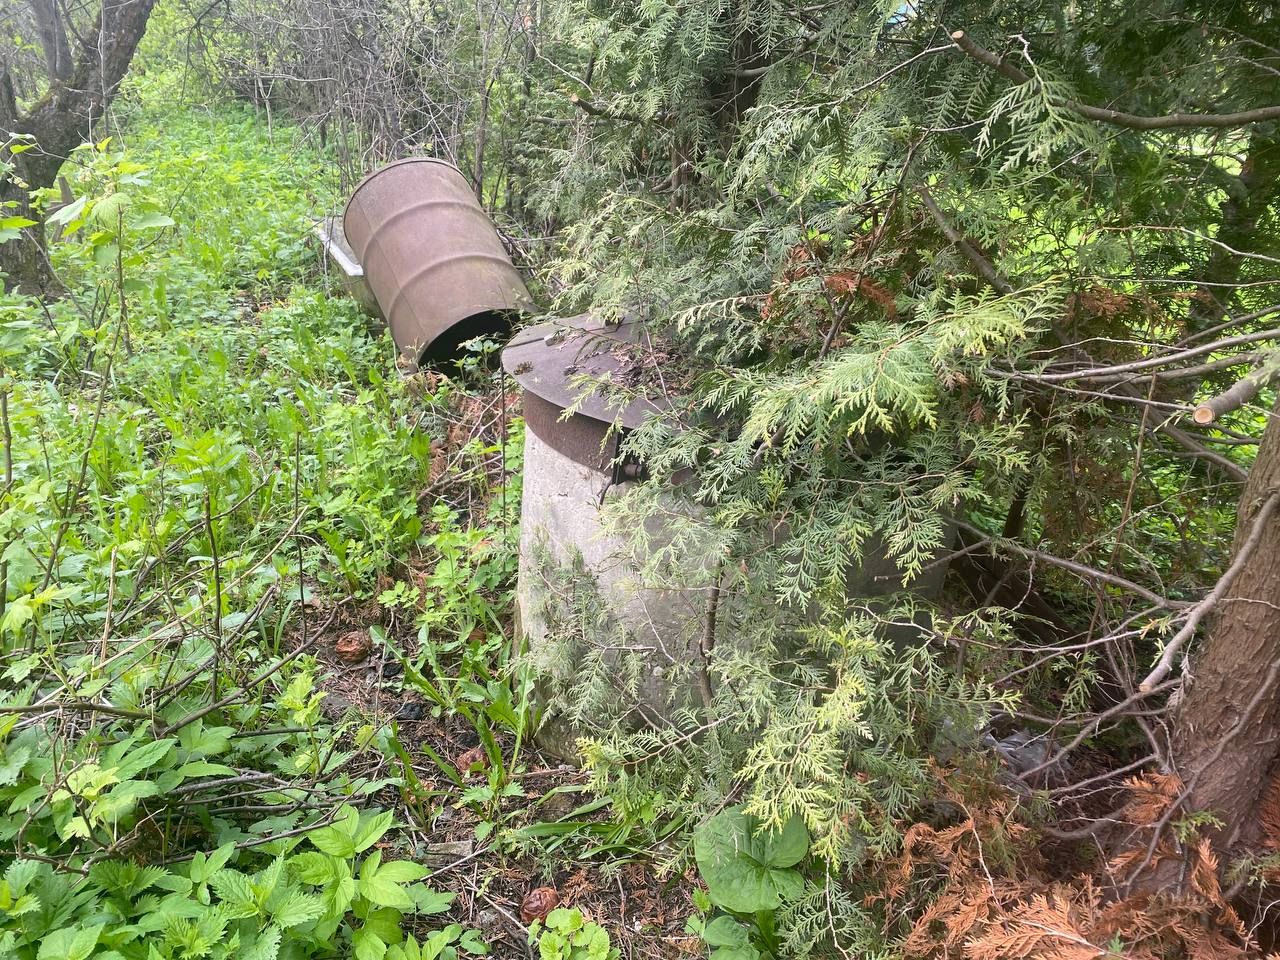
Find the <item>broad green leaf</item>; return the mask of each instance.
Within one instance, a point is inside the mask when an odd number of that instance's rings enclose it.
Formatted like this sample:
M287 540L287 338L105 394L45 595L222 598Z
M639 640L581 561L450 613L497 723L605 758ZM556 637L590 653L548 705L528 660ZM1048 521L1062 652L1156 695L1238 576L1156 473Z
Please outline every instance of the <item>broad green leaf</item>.
M462 935L458 945L461 949L473 955L486 955L489 951L489 946L480 937L480 932L476 930L467 930Z
M387 944L382 940L366 926L356 930L353 936L353 943L356 960L381 960L387 950Z
M452 940L447 931L440 931L431 934L422 945L420 953L422 960L438 960L450 946Z
M60 208L47 218L47 223L62 225L68 224L80 216L88 202L88 196L81 196L72 202Z
M335 857L346 858L353 857L356 853L355 840L338 826L333 825L309 832L307 836L311 843L320 851Z
M224 903L237 908L248 907L251 911L247 914L237 912L237 916L252 916L258 912L255 892L250 878L234 870L222 869L213 874L210 880L210 885Z
M450 907L457 895L451 892L441 892L420 884L414 884L406 889L415 901L417 912L424 914L434 914L446 912Z
M730 916L722 915L710 922L706 927L703 933L703 938L709 946L718 947L731 947L744 946L749 943L749 934L747 929L741 922Z
M206 869L211 872L222 868L231 858L235 852L235 844L231 841L219 847L212 853L208 855L206 863Z
M29 806L38 798L45 797L46 789L43 784L36 784L23 790L14 797L6 811L10 815Z
M144 780L130 780L113 787L109 792L94 802L92 809L95 819L104 822L115 822L132 811L138 800L156 795L161 791L155 782Z
M93 254L95 262L101 267L107 268L113 266L116 262L120 252L120 248L118 244L112 243L94 243ZM95 240L104 238L95 235Z
M364 928L377 935L380 939L389 944L399 942L403 937L402 924L404 915L396 909L383 908L371 911L365 919Z
M139 773L161 763L177 741L174 737L151 741L129 751L113 772L120 781L132 779Z
M334 876L322 887L322 895L329 905L328 914L336 916L341 916L349 909L356 895L356 882L349 870L345 861L333 861Z
M390 827L393 819L393 812L387 811L373 816L361 815L358 828L353 833L356 853L362 852L370 847L380 839Z
M319 897L307 895L297 891L292 891L283 902L273 913L273 918L280 927L285 929L317 919L323 913L323 904Z
M341 809L338 816L331 825L312 831L307 834L309 840L321 851L342 858L350 858L358 852L355 837L360 828L360 813L349 805Z
M323 853L308 851L293 856L288 862L297 877L304 882L316 886L322 886L328 883L334 878L333 861L331 857Z
M226 726L205 727L197 721L180 731L178 735L181 746L195 756L206 758L226 752L229 748L234 729Z
M252 883L258 902L263 902L279 885L285 871L286 863L283 857L279 857L265 868L257 873L252 879Z
M89 838L92 832L88 823L84 817L80 816L74 816L61 826L58 831L59 837L64 841L74 837Z
M91 215L92 220L109 228L114 227L129 202L127 195L119 192L114 192L100 199L94 204Z
M36 910L40 909L40 901L34 894L25 894L17 898L11 905L4 908L4 912L11 918L18 917Z
M781 831L761 831L757 819L745 814L740 806L723 811L699 826L694 835L695 859L712 901L725 909L743 913L775 909L785 900L795 899L803 890L803 877L790 867L802 860L808 849L808 834L799 818L793 817Z
M386 879L376 872L368 876L362 876L357 885L358 893L377 906L388 907L400 910L411 910L414 905L413 899L402 885Z
M35 222L24 217L13 216L9 217L0 217L0 244L17 239L21 236L21 231L27 227L35 225Z
M5 750L4 758L0 763L0 786L6 786L16 782L23 768L32 755L28 747L10 747Z
M105 925L100 923L89 927L80 927L66 928L47 934L41 942L36 960L86 960L93 952L98 942L99 936Z
M130 223L131 227L139 230L164 228L174 226L175 222L171 217L157 212L152 212L140 215Z
M386 863L381 865L377 872L379 878L398 883L410 883L421 879L429 875L431 871L422 865L406 860L399 860Z
M264 930L259 932L253 944L240 951L237 955L238 960L277 960L281 939L281 930L275 926L269 926Z

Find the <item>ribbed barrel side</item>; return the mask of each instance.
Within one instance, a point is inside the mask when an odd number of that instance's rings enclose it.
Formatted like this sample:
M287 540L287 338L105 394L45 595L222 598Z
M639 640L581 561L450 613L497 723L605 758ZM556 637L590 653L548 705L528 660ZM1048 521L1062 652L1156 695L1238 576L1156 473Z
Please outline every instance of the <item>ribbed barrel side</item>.
M480 206L464 176L454 166L438 160L421 158L398 161L372 174L356 187L344 212L344 231L403 356L420 365L445 362L457 356L461 342L483 334L505 339L515 315L533 310L532 300L488 216Z

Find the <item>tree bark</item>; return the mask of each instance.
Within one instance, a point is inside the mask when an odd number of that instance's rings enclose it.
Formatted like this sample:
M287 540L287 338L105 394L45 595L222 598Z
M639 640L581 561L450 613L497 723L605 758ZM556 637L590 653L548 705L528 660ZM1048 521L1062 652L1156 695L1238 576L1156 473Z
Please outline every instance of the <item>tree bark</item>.
M50 78L56 80L65 80L70 78L74 69L65 24L59 12L56 0L28 0L33 12L40 43L45 56L47 73Z
M59 77L54 71L62 70L55 51L48 90L25 111L18 110L8 75L0 74L0 132L33 138L35 148L11 156L16 177L0 182L0 203L13 202L8 212L31 217L29 192L54 186L59 169L71 150L93 135L93 125L105 112L132 60L156 0L103 0L97 20L80 43L71 69ZM6 289L18 288L31 293L47 292L53 286L44 250L44 229L39 225L24 232L24 238L0 245L0 272ZM32 0L39 17L41 0Z
M1233 557L1254 537L1246 562L1211 616L1208 633L1193 661L1173 730L1173 755L1177 769L1189 791L1188 809L1212 811L1224 822L1214 841L1221 851L1253 840L1257 829L1256 807L1280 750L1280 512L1272 508L1260 529L1256 519L1269 501L1280 495L1280 400L1277 401L1239 503Z

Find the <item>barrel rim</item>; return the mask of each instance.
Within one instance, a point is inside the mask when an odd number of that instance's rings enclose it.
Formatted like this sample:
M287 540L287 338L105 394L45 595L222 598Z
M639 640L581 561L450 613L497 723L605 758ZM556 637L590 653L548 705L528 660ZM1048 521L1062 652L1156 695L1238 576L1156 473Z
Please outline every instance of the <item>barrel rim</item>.
M363 177L353 189L343 209L342 218L345 226L346 219L356 198L360 192L369 182L393 168L404 165L419 163L429 163L442 166L456 173L467 186L469 190L473 189L465 175L458 166L446 160L432 157L408 157L393 161L371 172Z

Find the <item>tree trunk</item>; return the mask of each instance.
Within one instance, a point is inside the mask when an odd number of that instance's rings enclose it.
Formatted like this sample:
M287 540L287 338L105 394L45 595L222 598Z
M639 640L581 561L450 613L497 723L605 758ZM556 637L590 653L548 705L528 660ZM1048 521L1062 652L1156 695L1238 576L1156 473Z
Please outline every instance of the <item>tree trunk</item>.
M64 21L59 12L56 0L29 0L29 4L33 11L40 43L45 56L47 73L50 78L56 80L65 80L70 78L74 69Z
M104 0L96 22L79 45L73 67L64 78L56 74L68 72L60 65L56 49L50 64L51 76L48 91L23 112L18 109L8 75L0 72L0 131L32 138L36 147L12 156L17 180L0 183L0 202L17 201L10 212L29 216L29 192L53 186L62 163L73 148L93 136L93 125L105 111L126 72L144 32L155 0ZM45 253L43 227L34 227L24 232L24 238L0 245L0 272L6 289L19 288L33 293L46 292L52 286ZM57 47L56 35L50 41ZM58 26L56 16L51 28Z
M0 208L6 216L20 216L36 221L36 225L23 230L19 238L0 244L0 272L5 288L33 295L50 295L58 289L47 260L44 226L39 217L31 208L28 192L17 182L7 179L0 182ZM16 172L22 182L27 182L20 164L15 163Z
M1256 831L1256 807L1280 750L1280 569L1280 513L1275 502L1280 495L1280 400L1277 401L1239 503L1233 557L1249 552L1225 596L1212 614L1207 636L1193 661L1173 730L1173 749L1177 770L1190 790L1189 809L1213 811L1224 823L1215 840L1220 851L1252 840Z

